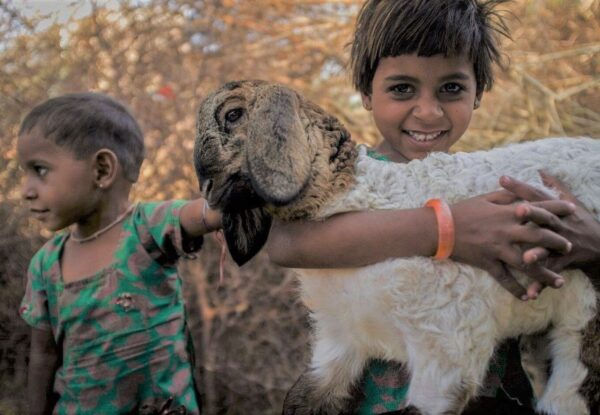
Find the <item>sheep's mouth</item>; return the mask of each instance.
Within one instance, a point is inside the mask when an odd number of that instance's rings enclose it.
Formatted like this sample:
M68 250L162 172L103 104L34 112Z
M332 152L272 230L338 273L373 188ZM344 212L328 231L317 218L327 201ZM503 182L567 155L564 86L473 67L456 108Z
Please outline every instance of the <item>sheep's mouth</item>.
M225 212L233 212L246 210L264 206L267 203L257 194L253 188L249 177L240 173L236 173L228 178L225 184L221 188L221 192L214 188L210 193L209 200L209 204L218 208Z

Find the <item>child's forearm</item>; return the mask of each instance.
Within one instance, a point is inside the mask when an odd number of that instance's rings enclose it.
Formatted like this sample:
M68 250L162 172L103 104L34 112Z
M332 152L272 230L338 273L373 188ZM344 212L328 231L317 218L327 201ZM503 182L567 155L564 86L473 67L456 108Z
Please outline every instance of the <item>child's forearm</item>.
M357 212L338 215L321 222L274 223L267 244L267 251L272 261L282 266L300 268L332 268L364 266L394 257L433 256L437 247L437 220L432 209L428 208L403 210ZM517 198L507 192L493 192L451 205L455 226L456 241L452 259L487 270L495 279L514 295L520 298L527 298L526 291L511 274L506 265L523 269L521 245L541 246L552 251L564 252L568 251L569 241L551 230L529 224L516 214L518 207L511 204ZM559 275L541 266L524 271L542 285L559 286ZM555 213L528 204L528 210L542 217L554 217ZM566 202L558 202L560 211L565 210Z
M436 219L432 210L428 208L405 210L383 210L363 212L353 212L336 215L324 221L301 221L288 223L274 222L267 244L267 251L271 260L280 266L302 268L325 268L356 267L370 264L394 257L430 256L435 253L437 241Z
M51 333L52 332L35 329L33 329L32 336L28 374L28 383L27 392L29 405L30 415L40 415L51 414L55 403L53 389L55 374L59 364L59 353Z
M274 222L267 244L267 251L271 260L281 266L304 268L331 268L363 266L394 257L433 256L437 247L437 220L432 209L428 208L399 210L380 210L340 214L320 222L310 221L300 221L288 223ZM535 243L554 250L565 251L568 240L548 230L525 225L515 214L516 208L499 199L506 197L496 192L469 199L451 206L455 225L456 241L453 259L489 270L489 263L501 261L509 265L519 267L522 263L521 252L512 245L518 244Z

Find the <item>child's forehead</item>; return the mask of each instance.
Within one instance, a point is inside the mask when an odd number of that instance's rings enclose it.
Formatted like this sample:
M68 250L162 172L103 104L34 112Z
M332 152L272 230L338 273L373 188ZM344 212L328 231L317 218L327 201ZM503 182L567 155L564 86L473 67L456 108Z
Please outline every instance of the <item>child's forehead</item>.
M68 149L57 145L54 141L46 137L39 128L35 128L24 132L18 137L17 144L17 156L20 162L26 162L29 160L50 160L59 157L63 159L66 157L75 159L75 154Z
M444 77L463 74L470 76L474 76L474 64L466 55L446 56L442 54L438 54L431 56L422 56L415 53L387 57L380 59L378 66L377 71L389 74L404 74L419 78L425 76L431 76Z

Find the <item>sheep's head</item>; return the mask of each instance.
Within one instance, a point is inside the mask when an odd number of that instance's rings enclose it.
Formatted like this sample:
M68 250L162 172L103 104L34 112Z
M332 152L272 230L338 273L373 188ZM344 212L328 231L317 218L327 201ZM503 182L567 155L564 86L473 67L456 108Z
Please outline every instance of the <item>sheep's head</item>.
M211 94L201 103L198 115L194 160L202 192L212 206L223 211L223 226L228 246L234 260L241 265L254 256L266 242L271 223L271 214L286 219L310 217L330 195L347 184L351 175L356 154L348 133L336 119L291 89L262 81L239 81L227 83Z

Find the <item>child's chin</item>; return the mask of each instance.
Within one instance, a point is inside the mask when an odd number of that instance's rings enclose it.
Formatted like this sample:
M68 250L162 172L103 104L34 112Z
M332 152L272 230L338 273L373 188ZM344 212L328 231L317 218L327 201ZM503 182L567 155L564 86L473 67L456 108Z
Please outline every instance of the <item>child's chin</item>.
M68 228L68 225L54 223L48 220L44 221L41 221L42 225L44 229L50 232L57 232Z

